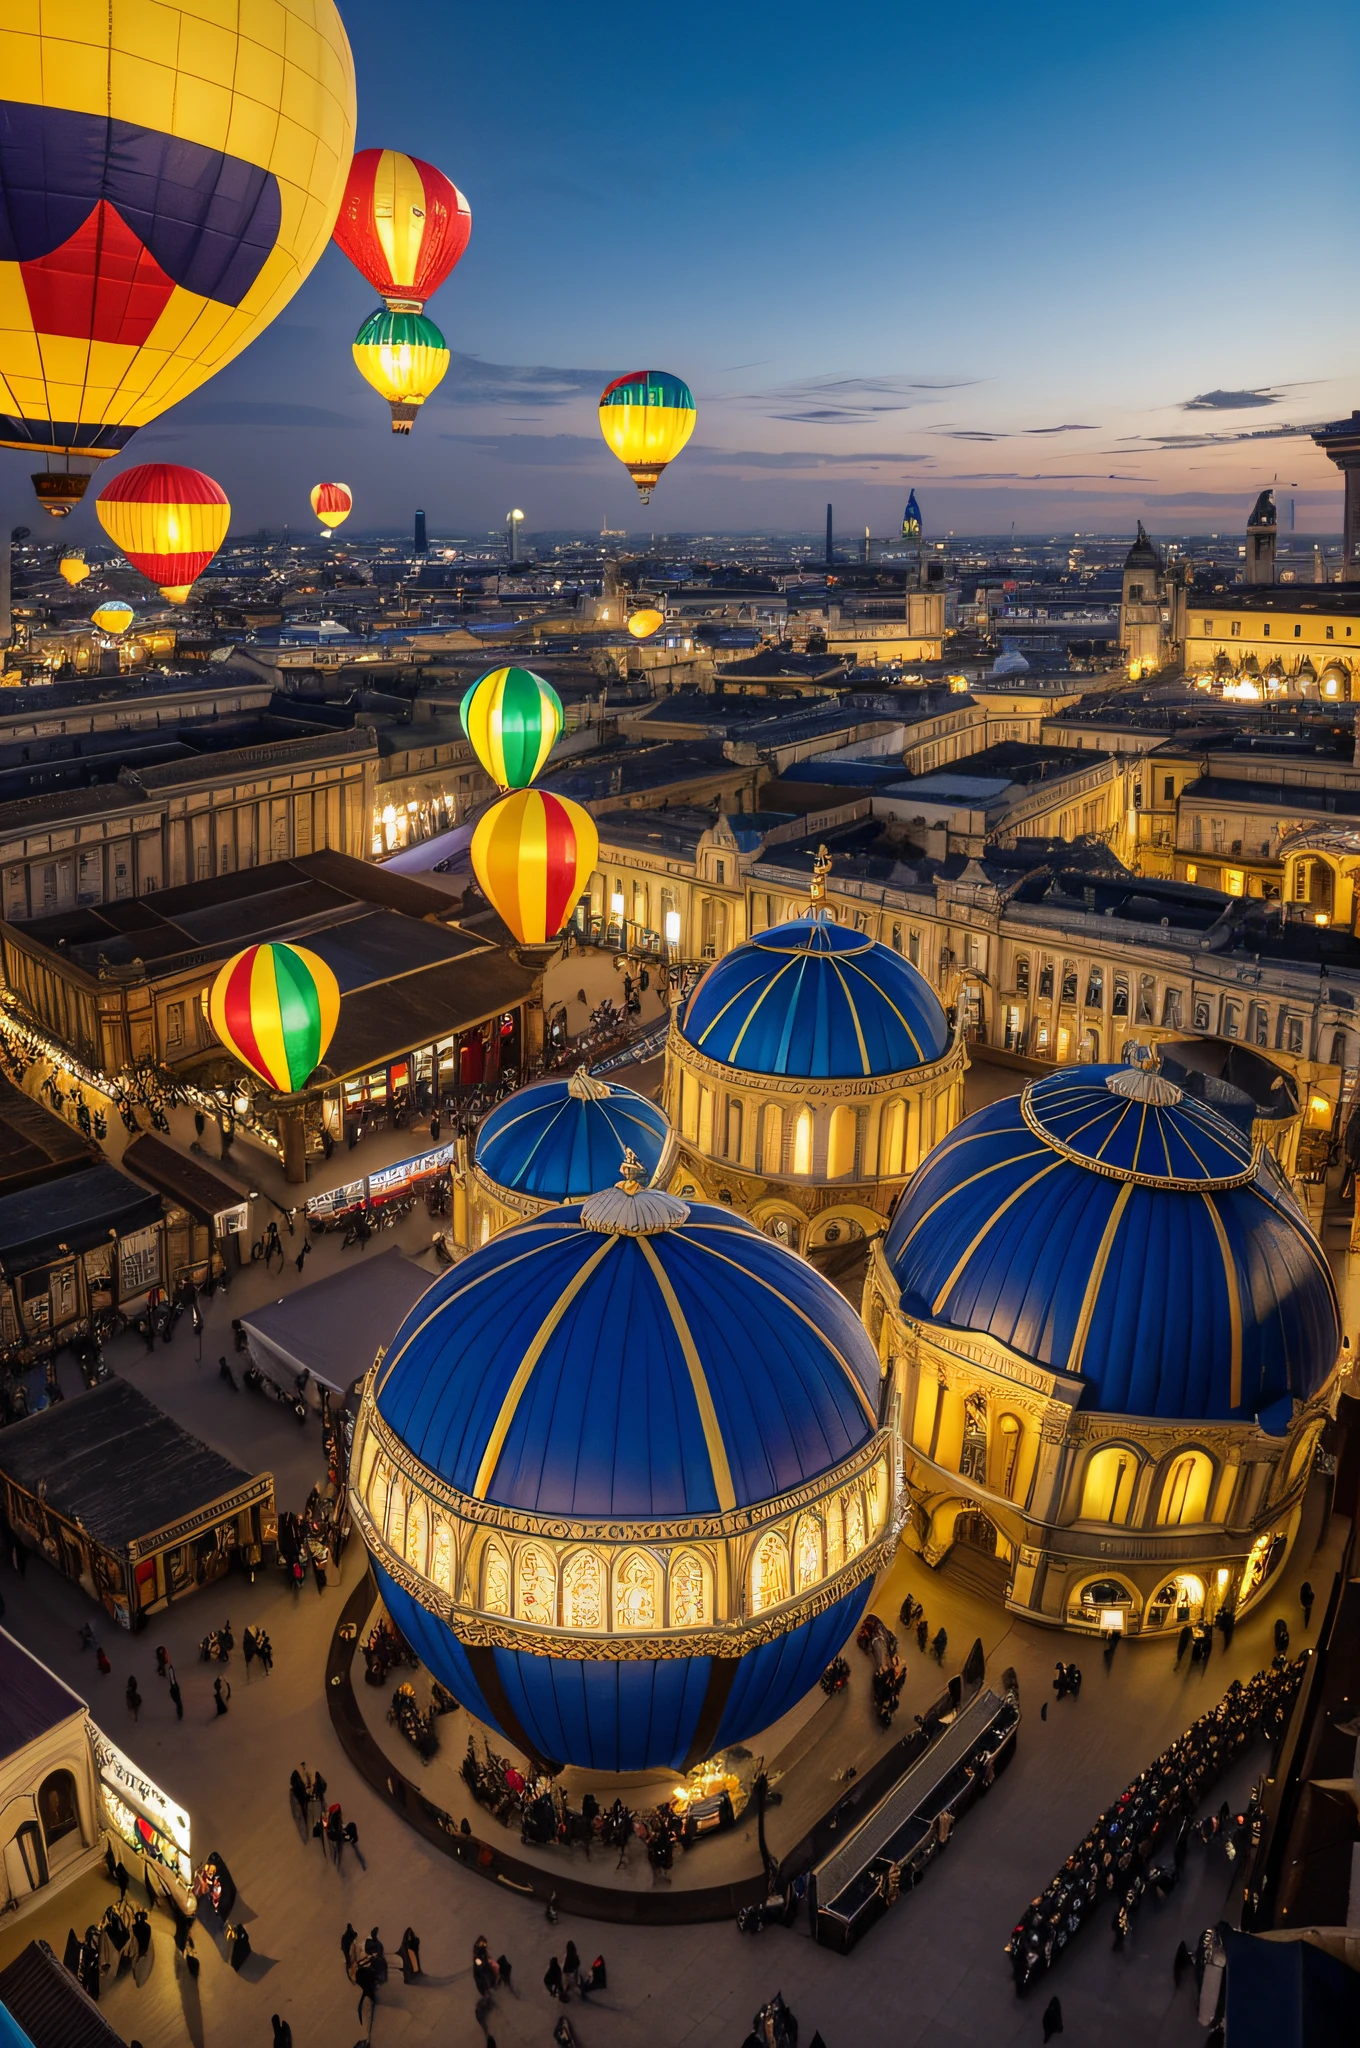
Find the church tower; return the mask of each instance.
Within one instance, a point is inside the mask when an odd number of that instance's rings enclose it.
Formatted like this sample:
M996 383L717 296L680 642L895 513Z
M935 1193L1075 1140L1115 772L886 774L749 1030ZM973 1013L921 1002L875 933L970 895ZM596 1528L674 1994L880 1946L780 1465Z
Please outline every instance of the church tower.
M1266 489L1260 493L1247 523L1246 534L1246 581L1247 585L1273 585L1276 580L1277 513L1272 490Z
M1165 645L1162 594L1163 564L1157 551L1139 521L1136 538L1126 558L1123 573L1120 625L1121 643L1132 673L1160 667Z

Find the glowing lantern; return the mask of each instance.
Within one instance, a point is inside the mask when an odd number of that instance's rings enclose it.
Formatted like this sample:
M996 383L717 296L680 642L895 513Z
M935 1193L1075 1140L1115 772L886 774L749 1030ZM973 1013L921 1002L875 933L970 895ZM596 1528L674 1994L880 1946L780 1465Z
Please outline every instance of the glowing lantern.
M543 766L563 727L563 707L553 687L528 669L512 666L491 670L475 682L460 703L460 720L481 764L501 788L524 788L532 782Z
M102 603L92 615L92 621L102 632L114 636L122 635L132 623L135 615L132 606L122 600L110 600Z
M643 503L647 503L662 470L682 451L694 430L697 414L693 396L685 382L665 372L641 371L617 379L604 390L599 405L601 431L610 449L630 472Z
M420 312L426 300L447 279L467 247L472 226L469 204L459 189L441 172L423 160L394 151L369 148L353 158L334 231L334 241L394 312Z
M169 464L144 464L115 476L99 495L95 506L102 525L133 566L155 583L169 602L182 603L225 539L230 521L230 504L220 486L200 471Z
M75 587L89 576L91 572L88 565L80 555L68 552L63 554L58 564L59 573L68 585Z
M637 640L648 638L664 625L664 616L660 611L650 608L642 608L632 613L627 622L628 631Z
M59 517L82 499L93 463L121 452L134 434L236 357L293 296L327 245L345 183L355 133L355 79L349 44L334 0L260 0L253 8L206 6L199 0L123 0L107 6L32 6L9 0L0 8L0 269L5 311L0 324L0 444L25 449L59 465L32 479L41 503Z
M316 1069L329 1046L339 1018L340 992L334 973L320 957L306 949L282 943L252 945L231 958L218 973L209 996L209 1016L217 1036L241 1062L280 1094L297 1093Z
M418 409L443 379L449 364L449 352L441 331L422 314L379 310L364 323L353 345L353 357L362 376L391 406L393 433L410 434Z
M310 501L313 512L325 529L334 530L347 519L353 507L353 496L347 484L333 482L323 482L314 486L310 494Z
M501 798L482 816L470 845L473 867L482 890L517 939L523 944L542 945L557 935L573 911L598 857L598 832L588 812L570 800L536 789L523 789Z

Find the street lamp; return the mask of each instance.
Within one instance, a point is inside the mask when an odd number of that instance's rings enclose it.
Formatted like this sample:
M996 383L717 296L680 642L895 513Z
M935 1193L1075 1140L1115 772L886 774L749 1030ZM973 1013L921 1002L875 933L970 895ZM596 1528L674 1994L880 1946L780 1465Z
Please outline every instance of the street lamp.
M508 513L506 519L509 561L513 564L519 560L518 549L519 531L525 516L522 510L516 509Z

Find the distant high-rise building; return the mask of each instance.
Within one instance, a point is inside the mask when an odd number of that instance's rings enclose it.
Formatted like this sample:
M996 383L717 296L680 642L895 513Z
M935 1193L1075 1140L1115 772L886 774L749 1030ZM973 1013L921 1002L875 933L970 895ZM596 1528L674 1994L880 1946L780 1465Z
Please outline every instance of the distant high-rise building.
M415 512L414 525L414 553L419 556L428 555L428 543L425 510L419 507Z
M828 567L832 566L834 562L833 527L833 514L832 505L828 503L826 509L825 552L825 562Z

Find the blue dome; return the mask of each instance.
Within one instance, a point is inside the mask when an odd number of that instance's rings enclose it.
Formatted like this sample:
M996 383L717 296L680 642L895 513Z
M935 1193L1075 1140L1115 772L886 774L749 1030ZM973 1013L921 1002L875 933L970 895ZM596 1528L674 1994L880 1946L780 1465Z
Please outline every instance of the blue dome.
M878 1425L879 1365L859 1319L818 1273L724 1208L686 1204L632 1182L511 1227L438 1281L406 1320L371 1379L356 1432L354 1506L388 1610L429 1668L474 1712L532 1757L606 1771L681 1769L768 1726L804 1696L855 1627L896 1538L891 1433ZM634 1565L653 1588L645 1610L627 1608ZM589 1609L567 1608L579 1597L578 1567L591 1576ZM771 1544L774 1577L760 1576Z
M1340 1341L1339 1307L1326 1259L1274 1163L1218 1112L1159 1077L1125 1066L1063 1069L968 1117L927 1159L893 1218L884 1249L906 1313L924 1323L988 1334L1016 1352L1085 1381L1083 1405L1147 1417L1248 1420L1318 1391L1335 1363Z
M475 1163L492 1183L518 1194L553 1203L582 1198L616 1181L624 1153L630 1149L639 1161L648 1183L656 1176L667 1150L671 1126L660 1107L635 1091L591 1078L583 1069L576 1075L551 1078L518 1091L493 1109L480 1126L475 1147Z
M815 915L770 928L726 955L707 971L689 998L678 1027L686 1042L712 1059L745 1072L805 1078L859 1077L894 1073L934 1063L949 1049L949 1028L938 998L920 973L896 953L864 935Z
M431 1286L396 1335L375 1381L376 1411L423 1467L460 1492L509 1508L556 1516L668 1518L747 1507L790 1491L851 1457L877 1431L878 1363L863 1329L844 1297L809 1266L725 1208L695 1204L679 1226L648 1236L609 1235L583 1226L580 1204L553 1209L501 1233Z

